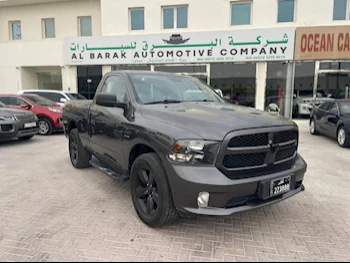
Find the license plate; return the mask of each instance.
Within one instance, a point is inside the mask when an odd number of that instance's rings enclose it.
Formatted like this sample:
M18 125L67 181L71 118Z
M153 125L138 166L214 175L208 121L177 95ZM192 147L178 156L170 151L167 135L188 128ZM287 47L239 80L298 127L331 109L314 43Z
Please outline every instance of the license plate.
M273 196L281 195L282 194L290 191L291 180L291 176L287 176L289 177L286 177L278 179L271 181L271 190L270 195Z
M24 124L24 128L29 128L36 127L37 126L36 122L32 122L34 123L28 123Z

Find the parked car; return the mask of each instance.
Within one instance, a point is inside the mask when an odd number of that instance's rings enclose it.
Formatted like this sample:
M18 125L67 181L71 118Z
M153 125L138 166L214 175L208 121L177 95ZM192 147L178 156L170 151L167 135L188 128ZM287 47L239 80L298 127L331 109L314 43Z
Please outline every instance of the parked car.
M303 117L307 116L309 117L312 111L313 107L313 90L299 90L298 89L297 94L294 95L293 106L293 115L296 117ZM318 106L325 102L332 101L335 99L331 98L331 94L327 94L322 90L318 90L316 101L315 105Z
M69 151L72 165L77 168L83 168L91 165L121 180L131 180L131 196L137 213L143 222L152 227L156 227L175 220L178 214L192 213L202 215L228 215L281 201L303 191L303 181L307 166L298 153L299 130L295 123L285 118L254 109L227 103L208 86L196 78L157 72L129 71L109 72L102 80L92 103L87 101L71 101L66 103L63 112L65 134L69 139ZM200 96L194 94L187 96L190 90L202 91Z
M29 94L20 95L14 94L0 94L0 101L12 108L25 110L33 112L39 119L39 135L49 135L56 131L60 131L63 130L62 113L62 108L53 102L45 98L41 97L37 95Z
M44 97L52 101L61 106L65 106L64 105L67 101L74 100L86 100L86 98L80 94L78 93L73 93L60 91L50 90L24 90L19 92L20 95L25 94L31 94L40 95L38 96Z
M350 100L338 100L331 102L327 102L315 108L312 112L310 122L310 130L311 134L315 135L322 134L338 140L338 144L342 147L350 147Z
M38 133L38 118L31 112L23 111L25 110L12 109L0 102L0 141L11 140L17 138L20 140L27 140L31 139L34 135Z

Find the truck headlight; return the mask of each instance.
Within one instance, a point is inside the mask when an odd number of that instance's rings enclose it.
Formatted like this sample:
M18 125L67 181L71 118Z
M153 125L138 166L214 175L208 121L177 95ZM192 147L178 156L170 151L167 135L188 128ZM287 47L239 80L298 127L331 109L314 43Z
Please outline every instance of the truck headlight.
M186 140L182 140L175 143L168 155L168 158L175 163L180 164L205 165L210 165L214 164L221 144L221 142L213 141L204 141Z
M16 117L14 116L0 116L0 120L6 121L11 120L16 120Z

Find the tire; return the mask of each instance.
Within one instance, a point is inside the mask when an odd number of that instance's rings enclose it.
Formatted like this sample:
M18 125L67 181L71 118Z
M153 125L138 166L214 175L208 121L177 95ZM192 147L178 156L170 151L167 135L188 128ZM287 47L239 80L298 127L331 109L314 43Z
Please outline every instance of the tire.
M42 135L46 136L47 135L51 135L53 132L53 126L52 122L48 119L44 117L40 117L42 118L39 118L38 127L39 125L39 134Z
M147 225L151 227L160 227L166 224L169 224L178 219L178 213L174 205L171 192L165 171L159 157L154 153L148 153L140 156L135 160L131 170L131 193L134 206L137 213L141 220Z
M92 154L84 148L80 139L79 133L77 129L72 129L69 135L69 153L71 162L74 167L78 169L85 168L90 166L90 161L92 157Z
M19 140L24 141L26 141L31 139L35 136L33 135L30 136L20 137Z
M319 135L319 133L316 128L316 123L314 118L312 118L310 122L309 129L311 134L314 135Z
M350 139L348 135L348 133L344 126L342 126L338 128L337 135L337 140L340 147L342 147L346 148L350 147Z

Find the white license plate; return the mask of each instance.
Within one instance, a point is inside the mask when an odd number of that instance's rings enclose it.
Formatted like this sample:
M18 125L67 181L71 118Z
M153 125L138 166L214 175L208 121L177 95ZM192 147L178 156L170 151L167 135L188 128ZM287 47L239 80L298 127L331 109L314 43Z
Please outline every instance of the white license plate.
M24 128L29 128L36 127L37 126L36 122L32 122L34 123L28 123L24 124Z
M285 177L271 181L271 190L270 195L273 196L281 195L282 194L290 191L291 181L291 176L287 176L289 177Z

